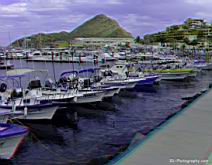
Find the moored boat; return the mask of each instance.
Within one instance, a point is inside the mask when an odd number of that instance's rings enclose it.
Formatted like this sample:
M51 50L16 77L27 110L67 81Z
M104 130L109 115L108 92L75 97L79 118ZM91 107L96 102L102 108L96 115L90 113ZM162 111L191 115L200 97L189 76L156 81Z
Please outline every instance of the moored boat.
M195 74L194 76L195 71L191 69L176 69L170 70L172 69L161 70L157 69L159 70L146 70L147 73L152 73L159 74L161 76L161 80L173 81L184 80L190 77L195 76Z
M0 105L0 112L3 112L9 110L13 112L14 113L14 117L19 119L34 120L41 120L46 119L51 120L56 112L58 108L58 106L53 104L49 102L41 102L35 99L23 98L24 99L18 98L20 99L16 99L13 101L2 101Z
M12 124L0 124L0 159L5 159L7 160L12 158L15 154L18 148L21 144L25 137L28 133L29 132L28 129L22 126L20 126Z

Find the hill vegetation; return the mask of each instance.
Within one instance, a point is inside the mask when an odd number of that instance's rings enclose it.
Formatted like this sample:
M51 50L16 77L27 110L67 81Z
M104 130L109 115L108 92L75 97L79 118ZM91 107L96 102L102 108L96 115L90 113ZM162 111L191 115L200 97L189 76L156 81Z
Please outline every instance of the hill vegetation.
M108 17L102 14L98 15L84 23L71 32L66 32L52 33L46 34L42 33L34 35L24 38L18 40L13 43L14 46L18 46L20 47L28 45L28 46L36 48L41 47L55 45L53 44L58 43L64 45L64 43L68 44L69 42L75 38L79 37L92 38L90 37L110 38L108 37L115 38L130 38L133 36L132 35L121 27L115 20Z

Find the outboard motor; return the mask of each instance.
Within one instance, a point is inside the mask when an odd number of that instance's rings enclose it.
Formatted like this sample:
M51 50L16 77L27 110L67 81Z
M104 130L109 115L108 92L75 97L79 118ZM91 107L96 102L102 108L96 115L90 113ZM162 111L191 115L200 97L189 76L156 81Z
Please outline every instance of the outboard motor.
M11 99L19 98L23 97L23 93L21 89L14 89L11 93Z
M78 83L79 79L76 77L74 78L73 78L69 81L68 86L69 84L69 89L74 89L72 88L77 89L78 87L78 85L79 81Z
M66 77L62 77L58 80L60 81L58 82L62 84L67 82L68 81Z
M90 79L85 79L84 82L84 86L83 84L84 88L87 88L91 86L91 84Z
M45 87L48 88L52 89L54 85L54 84L53 80L49 79L45 81Z
M3 83L0 85L0 92L2 92L2 93L6 91L7 89L7 84Z
M102 79L102 77L98 76L94 76L94 82L100 82Z
M34 89L43 87L41 85L41 81L39 80L34 80L30 81L30 82L28 86L29 89Z

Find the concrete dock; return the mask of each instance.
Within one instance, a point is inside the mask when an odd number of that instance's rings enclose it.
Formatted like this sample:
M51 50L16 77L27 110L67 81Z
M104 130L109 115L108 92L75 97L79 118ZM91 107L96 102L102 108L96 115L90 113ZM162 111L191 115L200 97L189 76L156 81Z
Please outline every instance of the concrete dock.
M154 131L144 140L134 147L128 150L110 162L109 164L120 165L181 165L185 164L200 165L212 165L212 90L210 90L201 96L187 107L180 112L174 117L169 120Z

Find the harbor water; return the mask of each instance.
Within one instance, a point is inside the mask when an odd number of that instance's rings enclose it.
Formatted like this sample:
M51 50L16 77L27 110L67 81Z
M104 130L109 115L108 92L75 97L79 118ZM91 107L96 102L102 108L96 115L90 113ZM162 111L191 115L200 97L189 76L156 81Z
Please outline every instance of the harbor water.
M91 104L84 106L70 106L69 108L58 110L58 111L51 122L42 121L40 122L29 122L17 121L29 127L31 133L30 133L14 158L10 161L4 162L4 164L24 165L51 164L51 165L58 164L66 165L71 164L77 165L90 164L103 164L126 148L130 143L135 134L139 132L145 136L146 135L160 124L166 121L168 117L181 109L181 105L185 102L180 98L199 92L207 87L212 81L212 72L206 71L198 75L196 79L183 82L161 82L160 84L153 87L146 87L140 90L134 91L125 91L109 100L96 104ZM91 67L93 65L65 64L55 63L54 66L50 63L36 63L21 61L14 61L16 66L17 67L21 68L48 69L50 78L54 79L54 75L53 68L55 68L55 77L58 78L60 73L65 70L80 69L87 67ZM77 112L78 116L78 124L72 122L74 112ZM0 75L4 74L2 70Z

